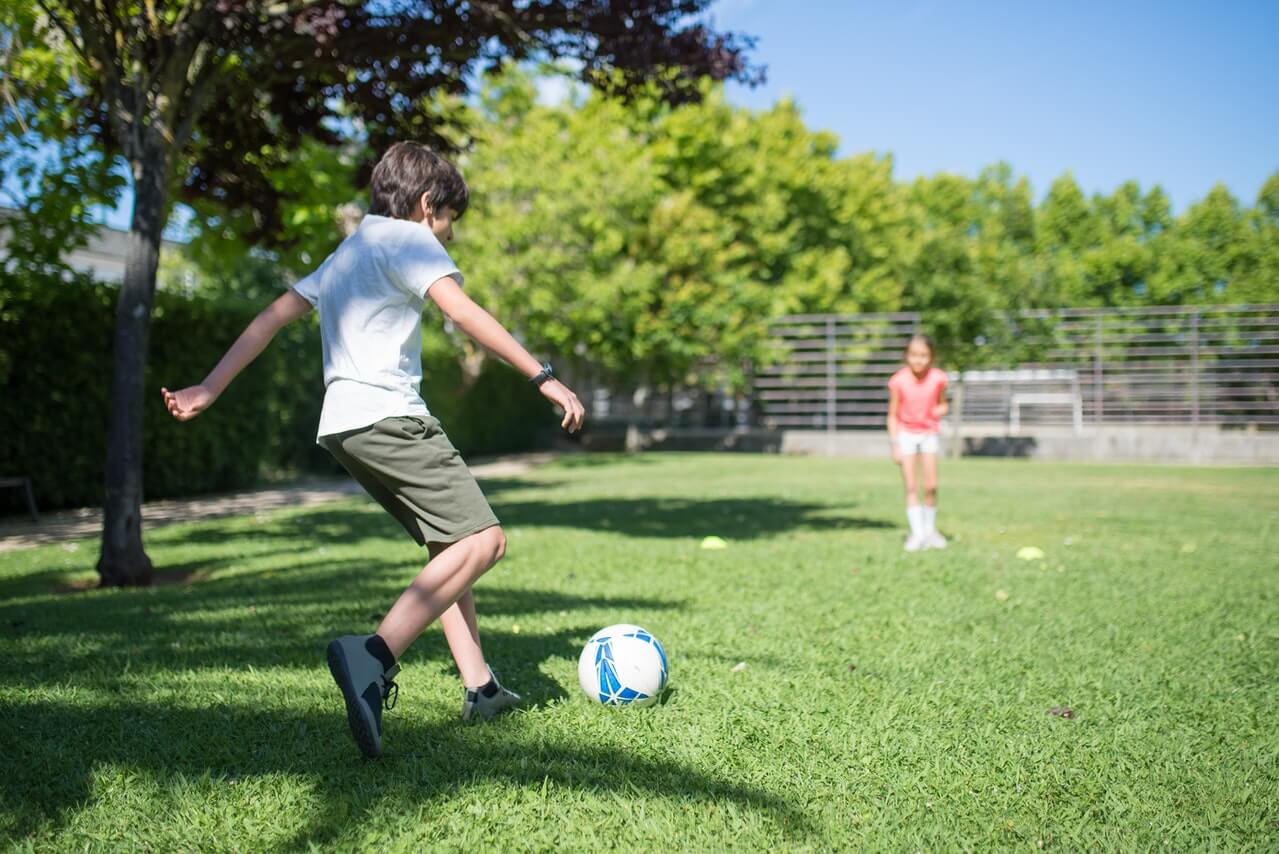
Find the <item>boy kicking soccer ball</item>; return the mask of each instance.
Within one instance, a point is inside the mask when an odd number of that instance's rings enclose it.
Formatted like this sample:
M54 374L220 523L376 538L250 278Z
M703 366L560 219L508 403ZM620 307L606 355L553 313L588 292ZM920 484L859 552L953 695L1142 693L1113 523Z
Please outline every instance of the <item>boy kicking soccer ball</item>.
M267 307L250 325L201 384L172 392L161 389L167 409L179 420L188 420L209 407L233 380L267 345L279 329L315 308L321 323L325 392L317 439L430 555L429 561L386 614L375 634L338 637L328 645L328 665L345 701L351 731L362 753L373 758L382 752L382 707L391 708L398 694L398 659L432 622L439 619L464 684L462 719L488 718L520 699L498 684L482 653L471 586L505 554L506 539L479 486L420 396L421 315L428 296L455 325L487 349L522 372L563 412L562 427L573 433L581 427L585 411L574 393L553 377L550 363L539 363L491 315L462 292L463 277L444 248L468 203L468 187L453 165L421 144L405 142L392 145L372 172L370 213L318 268Z

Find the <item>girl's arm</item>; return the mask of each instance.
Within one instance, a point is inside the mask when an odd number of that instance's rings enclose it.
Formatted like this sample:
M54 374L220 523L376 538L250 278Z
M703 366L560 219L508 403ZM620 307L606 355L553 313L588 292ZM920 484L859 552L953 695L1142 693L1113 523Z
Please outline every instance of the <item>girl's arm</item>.
M166 407L175 418L183 421L191 419L212 405L236 376L264 350L279 329L310 311L312 307L306 300L290 289L272 303L253 320L202 383L173 392L165 388L161 389Z
M427 293L453 323L482 346L530 378L540 373L543 367L496 319L467 296L456 281L450 277L445 277L431 285ZM575 394L557 379L552 378L538 387L544 395L563 410L562 428L575 433L582 425L584 418L584 408Z
M901 457L899 446L896 440L898 428L897 414L900 400L900 394L897 388L890 386L890 400L887 418L887 429L889 434L892 456L894 461L900 463Z
M934 409L934 414L939 418L947 416L949 411L949 406L945 396L947 387L943 386L938 391L938 399Z

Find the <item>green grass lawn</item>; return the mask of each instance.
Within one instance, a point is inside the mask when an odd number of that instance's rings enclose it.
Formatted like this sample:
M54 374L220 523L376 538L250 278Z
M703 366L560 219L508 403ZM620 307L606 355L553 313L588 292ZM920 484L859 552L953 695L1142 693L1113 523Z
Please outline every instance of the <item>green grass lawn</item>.
M406 657L398 706L386 716L385 757L360 760L324 662L323 646L335 634L370 631L422 559L397 526L366 500L151 531L146 544L167 582L149 590L65 592L93 575L92 541L0 555L0 837L19 849L243 850L311 847L404 850L975 848L1275 850L1279 843L1279 471L1258 469L1092 466L973 460L943 464L940 527L953 538L949 551L905 555L897 474L889 463L735 455L578 456L486 487L509 533L509 557L476 587L485 648L496 670L528 700L524 709L484 726L459 723L460 688L439 629L430 630ZM661 705L642 710L601 708L576 687L576 654L595 629L614 622L638 622L660 637L669 655L673 682ZM698 548L710 533L729 540L721 552ZM1027 544L1044 549L1043 562L1014 557Z

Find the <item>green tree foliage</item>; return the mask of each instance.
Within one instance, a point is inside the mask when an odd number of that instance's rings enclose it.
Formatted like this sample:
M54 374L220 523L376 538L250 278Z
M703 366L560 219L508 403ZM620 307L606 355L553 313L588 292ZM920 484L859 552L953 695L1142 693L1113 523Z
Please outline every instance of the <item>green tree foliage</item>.
M607 376L659 385L686 382L697 372L717 381L742 381L744 364L767 360L766 323L779 313L814 310L877 310L897 305L904 283L897 252L906 220L905 200L892 183L890 160L871 156L837 159L835 137L807 129L795 105L787 101L759 114L729 106L718 89L708 85L700 101L672 107L649 95L625 103L595 95L556 107L538 104L532 79L510 69L492 80L480 106L474 150L462 163L475 195L471 212L461 226L457 253L475 295L495 306L537 349L583 360Z
M467 289L517 329L531 347L612 380L662 386L698 381L711 385L744 383L743 367L774 359L766 333L768 318L789 313L920 311L951 365L960 367L1025 358L1026 321L1011 322L1017 309L1227 302L1279 302L1279 173L1270 179L1249 210L1219 187L1175 218L1164 190L1128 182L1108 194L1086 195L1069 172L1056 180L1038 203L1029 182L1002 162L973 177L946 174L896 182L891 157L866 153L840 158L834 136L807 128L795 103L784 100L763 112L732 107L716 86L705 84L698 102L670 105L649 88L624 101L579 89L555 106L539 100L537 78L510 66L488 77L477 104L439 103L431 107L469 129L468 150L460 160L473 191L473 206L459 227L454 252L467 275ZM340 239L322 199L356 199L347 161L301 149L290 167L294 178L311 175L322 192L303 192L284 219L300 223L294 252L278 258L298 275ZM461 383L469 386L484 368L486 356L427 317L428 362L461 356Z
M533 79L510 69L491 80L473 125L475 144L463 165L476 197L456 248L474 292L495 306L539 349L587 363L610 376L655 384L740 381L739 365L769 361L766 319L783 313L919 310L953 366L1022 359L1025 327L1008 319L1019 309L1279 300L1279 173L1266 184L1254 209L1244 209L1221 187L1174 218L1164 190L1125 183L1109 194L1086 195L1069 172L1055 181L1038 205L1028 181L1001 163L973 178L943 174L904 183L893 180L891 158L869 154L839 157L834 136L807 128L796 105L784 100L764 112L735 108L712 86L698 103L669 107L643 96L626 103L580 94L557 106L539 104ZM470 352L476 370L483 355Z
M77 134L78 111L67 93L77 91L70 49L64 40L41 30L41 18L34 5L16 0L0 0L0 203L16 212L3 220L3 257L0 268L37 276L52 272L69 273L64 261L67 251L84 246L93 230L90 214L95 205L115 205L124 180L90 138Z
M127 162L133 181L133 209L125 272L117 303L100 572L104 585L149 585L152 569L142 544L141 521L145 368L162 233L175 195L222 209L215 217L249 243L286 242L286 227L306 228L306 217L285 224L280 200L310 176L289 171L293 152L308 142L338 150L355 137L376 150L405 137L447 143L441 121L419 106L437 95L468 93L475 74L503 60L544 55L577 59L584 79L625 96L651 83L672 104L696 98L701 77L756 82L763 75L744 58L752 40L713 30L702 18L706 0L565 0L527 4L475 4L467 0L391 3L320 0L300 4L251 2L247 0L115 2L100 0L37 0L38 12L16 0L0 0L0 45L19 78L33 84L25 96L40 124L37 133L84 141L108 163L117 155Z

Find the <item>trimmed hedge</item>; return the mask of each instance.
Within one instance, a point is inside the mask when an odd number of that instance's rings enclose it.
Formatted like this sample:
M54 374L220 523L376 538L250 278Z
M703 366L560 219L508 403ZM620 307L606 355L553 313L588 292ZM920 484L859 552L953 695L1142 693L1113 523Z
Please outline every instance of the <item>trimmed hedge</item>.
M432 414L439 419L454 445L466 456L518 452L544 445L557 422L553 407L521 374L495 359L487 360L475 381L464 390L461 364L446 354L423 354L422 395ZM279 381L274 389L271 422L277 429L270 464L283 469L329 474L343 471L334 459L314 442L323 400L322 355L318 317L313 313L282 331L271 345L279 367Z
M235 381L213 408L190 422L175 422L161 404L160 385L176 388L200 381L259 310L241 301L192 298L157 292L151 329L144 420L144 480L146 500L251 487L267 469L334 474L342 470L314 441L324 391L318 321L314 314L282 331L269 348ZM116 288L79 277L72 280L18 278L0 272L0 476L31 476L41 509L98 505L102 501ZM461 393L461 370L455 362L434 359L424 365L424 397L459 449L469 455L527 450L543 440L555 419L549 403L516 372L490 361L470 388ZM25 507L19 489L0 491L0 513L19 512Z
M71 280L0 277L0 475L31 476L41 508L95 505L102 503L116 289L81 278ZM261 428L274 365L269 354L249 368L213 409L190 423L176 422L164 409L159 392L160 385L182 386L192 377L202 377L254 314L205 301L158 293L153 314L144 411L144 479L146 499L238 488L255 483L272 436ZM0 492L0 510L15 511L23 506L17 490Z
M487 360L473 384L462 392L462 367L454 360L424 359L422 393L429 410L441 423L451 440L464 456L518 452L545 444L558 422L554 409L542 394L517 371L494 359Z

